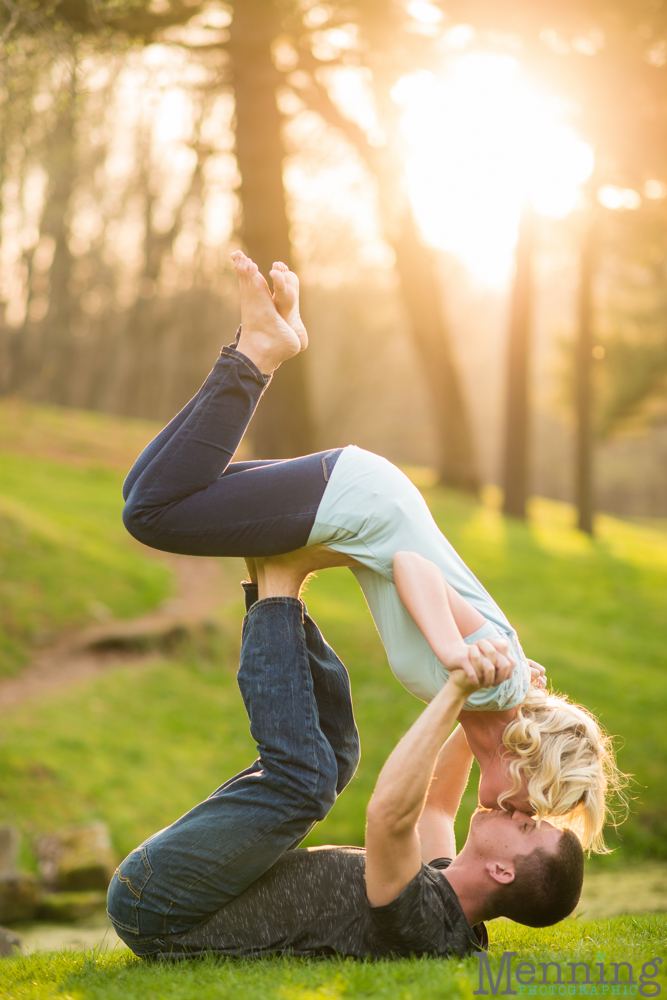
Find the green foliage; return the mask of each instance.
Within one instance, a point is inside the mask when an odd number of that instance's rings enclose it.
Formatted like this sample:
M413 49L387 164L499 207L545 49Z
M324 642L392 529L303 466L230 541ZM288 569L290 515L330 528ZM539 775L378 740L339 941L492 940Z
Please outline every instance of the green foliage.
M165 1000L290 1000L438 1000L444 998L471 998L479 986L479 961L475 956L465 960L435 960L421 959L368 963L349 960L308 960L277 958L252 961L218 960L187 961L171 966L149 964L126 953L42 953L3 962L3 996L10 1000L60 1000L63 996L84 1000L137 1000L150 997ZM667 921L662 914L594 922L568 921L540 932L497 920L491 926L492 943L490 965L494 979L498 975L502 951L517 951L515 961L560 963L563 983L572 981L568 962L586 962L591 970L591 983L600 983L597 962L604 962L607 981L615 976L609 963L628 961L633 967L635 983L645 963L665 952ZM547 971L547 982L556 982L554 967ZM619 981L626 984L628 969L620 969ZM536 967L536 982L542 983L542 968ZM664 987L667 976L660 971L657 981ZM583 969L577 969L577 982L583 979ZM598 997L603 987L596 986Z
M120 517L122 506L120 473L91 465L75 467L13 454L0 454L0 675L13 673L28 660L30 646L50 641L63 628L84 624L102 616L134 617L157 605L170 591L170 571L162 564L145 556L125 532Z

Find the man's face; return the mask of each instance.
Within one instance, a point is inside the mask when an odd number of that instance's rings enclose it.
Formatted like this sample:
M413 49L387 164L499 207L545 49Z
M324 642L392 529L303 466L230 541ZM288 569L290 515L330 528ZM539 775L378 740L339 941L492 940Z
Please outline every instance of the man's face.
M470 845L477 855L486 860L510 861L518 855L529 855L537 848L541 848L551 855L556 853L562 833L550 823L543 821L538 828L535 820L528 814L517 810L511 812L495 809L478 809L472 816L466 849Z

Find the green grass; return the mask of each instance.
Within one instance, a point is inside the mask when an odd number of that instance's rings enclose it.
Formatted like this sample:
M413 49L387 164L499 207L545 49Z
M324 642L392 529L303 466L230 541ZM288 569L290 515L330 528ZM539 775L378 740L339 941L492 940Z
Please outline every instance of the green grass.
M144 555L131 541L120 521L122 476L104 468L76 468L14 455L0 455L0 557L3 565L0 580L0 675L14 673L28 661L30 647L52 641L63 628L83 625L101 617L135 617L153 607L169 594L172 576L166 566Z
M621 829L621 849L606 863L619 864L627 856L667 856L663 769L667 744L661 709L667 702L667 678L661 666L664 627L661 603L667 582L667 536L649 529L602 517L598 539L592 541L570 528L571 511L563 504L536 501L529 526L504 521L492 502L481 504L435 489L427 497L440 524L516 625L527 653L545 664L554 685L594 709L611 732L620 734L620 766L636 776L632 817ZM107 820L121 856L248 763L254 752L234 676L242 611L240 602L227 613L228 639L209 662L193 657L141 668L121 667L82 685L17 708L3 723L0 739L0 818L17 821L29 838L39 830L99 818ZM307 843L363 843L364 810L382 762L422 708L393 678L355 578L344 569L323 572L306 594L309 609L349 668L363 749L360 771L328 818L311 835ZM118 545L116 482L112 473L61 468L61 479L47 465L15 467L16 482L36 513L48 510L64 531L76 531L86 551L107 553L109 564L133 565L134 554ZM111 573L105 584L119 588L118 610L132 611L138 587L123 590ZM476 797L473 777L460 813L459 836L463 835ZM84 496L91 498L89 510L77 517L67 506L74 492L81 511ZM39 491L40 476L50 475L54 485L47 498ZM136 579L145 584L144 565L138 558ZM76 580L71 567L62 568L67 581Z
M129 430L121 422L95 415L77 415L50 408L21 408L5 403L0 406L0 600L0 676L14 674L29 661L31 648L52 641L63 629L80 626L100 618L137 616L155 606L170 593L171 575L166 566L147 556L127 535L120 520L122 474L119 467L123 457L128 466L153 428L129 422Z
M620 864L624 856L666 856L663 768L667 746L661 706L667 703L667 681L660 665L663 630L659 602L667 581L667 537L651 530L603 518L598 540L591 542L568 527L569 510L562 505L539 501L530 526L505 523L492 505L481 505L435 490L428 497L440 523L516 624L527 652L546 664L555 685L593 708L612 732L623 735L619 758L624 769L636 775L634 813L622 829L621 849L607 863ZM228 639L211 661L193 658L139 668L123 667L41 702L20 707L4 722L0 742L0 818L16 817L28 835L44 828L101 817L109 823L121 856L248 763L254 752L234 677L242 611L240 603L227 611ZM325 822L310 837L308 843L363 843L364 811L378 771L397 740L420 712L421 704L404 691L388 670L384 653L356 583L346 570L323 572L306 594L309 609L350 670L363 751L359 773ZM465 796L458 833L463 836L476 798L474 778Z
M369 963L346 960L305 960L276 958L254 961L214 960L192 961L165 967L148 964L125 953L98 954L52 953L8 960L2 964L3 983L1 995L8 1000L122 1000L153 998L161 1000L363 1000L386 998L393 1000L441 1000L446 997L470 999L479 988L479 960L474 957L464 960L409 960ZM616 978L611 962L630 962L636 986L641 975L651 976L654 968L641 969L654 958L664 955L667 942L667 922L663 916L626 917L592 923L572 920L540 932L497 921L492 925L491 972L496 980L503 951L517 951L513 969L520 960L535 964L535 983L543 984L543 971L537 963L555 962L560 966L562 983L571 983L570 961L589 965L591 984L599 983L599 962L603 963L606 981ZM556 983L557 970L552 966L546 973L546 982ZM657 982L664 988L667 978L658 966ZM628 969L620 969L619 982L628 984ZM578 983L585 977L581 966L575 975ZM603 996L603 987L597 984L595 996ZM555 984L552 995L559 995L559 987ZM482 986L489 991L486 975ZM510 984L517 990L514 974Z
M631 856L667 856L667 814L663 792L667 734L663 722L667 683L663 669L664 599L667 588L667 535L651 528L601 516L595 541L573 530L571 509L562 504L535 500L528 525L504 521L491 491L483 504L435 488L425 492L438 523L516 625L527 653L545 664L554 685L595 710L609 730L622 736L619 763L636 776L634 814L623 828L621 846L608 862L612 868ZM0 738L0 819L17 823L25 833L24 865L31 866L29 845L33 835L74 822L101 819L108 821L119 857L190 806L251 760L254 751L235 678L242 607L240 601L225 614L226 631L212 657L181 655L177 661L117 667L71 689L19 707L2 719ZM104 604L116 615L135 615L156 603L169 589L167 573L128 539L120 522L121 467L127 467L153 428L63 411L18 408L0 436L0 635L4 635L4 670L16 670L34 642L93 617ZM476 961L426 961L368 964L340 961L189 962L175 968L152 967L124 954L48 954L2 962L0 998L226 997L334 1000L339 997L435 998L471 996L476 984ZM311 835L307 843L362 843L365 807L382 762L422 707L394 679L356 583L346 570L323 572L306 594L309 609L350 670L363 751L360 771L326 820ZM631 961L636 967L665 951L666 917L658 915L589 922L575 919L543 932L496 922L490 927L495 967L503 950L517 950L523 958L562 961ZM462 840L475 799L474 779L464 799L457 830Z

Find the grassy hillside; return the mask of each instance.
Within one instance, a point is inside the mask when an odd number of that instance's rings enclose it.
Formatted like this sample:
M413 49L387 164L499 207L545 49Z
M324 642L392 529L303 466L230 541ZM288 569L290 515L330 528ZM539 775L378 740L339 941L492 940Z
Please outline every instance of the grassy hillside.
M619 739L621 766L636 776L634 814L621 830L621 852L608 863L620 863L621 855L666 856L663 762L667 744L661 709L667 698L667 680L660 668L663 628L660 602L667 583L667 537L659 532L604 518L596 542L582 537L569 526L571 513L565 505L536 501L530 526L505 523L491 499L479 505L437 489L427 494L438 520L515 622L528 653L545 663L555 686L591 707ZM193 659L140 668L122 667L73 689L17 709L4 723L0 743L0 771L3 775L0 817L18 817L26 832L99 817L109 821L120 855L186 809L253 758L254 751L234 677L242 609L241 600L227 611L229 641L210 662ZM323 572L306 594L309 609L349 667L364 751L359 773L332 812L310 837L309 843L362 843L365 806L384 758L421 709L390 674L382 648L354 578L345 570ZM476 800L472 781L459 820L462 831Z
M28 661L31 647L52 641L61 630L110 616L125 617L139 615L160 602L169 593L171 578L167 568L144 553L125 532L120 519L122 476L154 431L153 425L43 407L32 407L4 401L0 406L0 676L15 673Z
M514 622L528 654L546 664L552 684L593 709L619 741L621 766L636 777L634 815L622 829L624 854L667 855L663 765L667 744L661 709L667 702L667 679L663 665L664 600L667 589L667 533L601 516L595 541L573 530L570 507L536 499L528 525L503 520L493 490L481 504L433 487L424 491L438 522ZM0 757L3 785L0 816L15 816L29 830L100 816L110 821L120 853L178 814L248 760L253 751L234 677L241 605L228 610L230 641L215 663L173 662L140 670L119 669L40 704L31 703L3 722ZM170 586L166 571L127 536L120 521L122 473L155 429L150 425L95 415L3 404L0 445L0 541L3 561L0 605L5 671L15 669L33 642L100 614L135 615L156 603ZM306 595L310 610L349 667L363 743L363 760L358 777L310 842L359 842L363 835L363 810L381 764L396 740L420 711L420 704L394 680L356 582L346 570L323 572ZM475 801L471 785L463 818Z
M613 868L632 856L667 856L664 766L667 741L663 718L667 695L663 650L664 598L667 591L667 533L602 516L595 541L573 530L573 513L566 505L536 500L527 525L504 521L492 490L481 504L436 488L424 490L437 521L516 625L527 653L545 664L554 686L591 707L619 739L621 765L636 776L634 814L622 830L621 849L606 862ZM124 665L2 717L0 732L0 817L19 824L27 846L38 831L98 818L108 821L120 857L253 759L254 749L235 679L242 608L240 592L238 603L225 609L226 635L209 659L194 656L142 666ZM154 429L148 425L97 416L5 405L0 408L0 543L3 561L0 601L5 670L15 670L36 640L100 614L102 604L118 615L138 614L164 596L170 583L164 570L126 536L119 521L121 476ZM470 997L477 986L477 961L379 963L268 961L254 963L195 962L168 969L146 965L125 954L99 954L37 955L2 963L2 995L10 1000L71 996L88 1000L158 996L173 1000L194 996L326 1000L330 998L391 998ZM422 707L393 677L359 589L347 570L323 572L306 594L309 609L350 670L363 751L360 770L325 822L316 828L308 843L363 843L364 809L383 760ZM667 924L664 914L593 922L567 921L555 930L533 931L498 921L491 927L493 969L503 950L515 950L526 960L566 962L630 961L636 968L665 951ZM465 795L457 829L462 839L476 799L474 779Z

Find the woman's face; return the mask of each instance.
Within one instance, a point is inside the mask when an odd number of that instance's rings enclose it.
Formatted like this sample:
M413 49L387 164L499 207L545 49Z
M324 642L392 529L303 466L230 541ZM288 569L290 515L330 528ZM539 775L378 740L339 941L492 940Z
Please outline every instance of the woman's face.
M503 801L502 808L498 802L498 797L513 786L507 766L508 756L502 756L497 748L490 762L482 771L478 793L480 805L488 809L495 809L500 808L511 813L516 810L532 816L534 810L529 801L527 785L523 777L521 789Z

